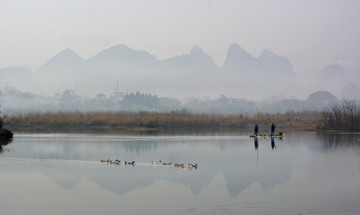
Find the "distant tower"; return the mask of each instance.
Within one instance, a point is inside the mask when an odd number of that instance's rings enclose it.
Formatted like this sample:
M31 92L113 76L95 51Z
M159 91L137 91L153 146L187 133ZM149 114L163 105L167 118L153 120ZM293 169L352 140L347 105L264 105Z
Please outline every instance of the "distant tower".
M115 90L113 96L113 98L118 99L122 99L124 95L124 93L123 92L119 92L119 80L117 80L117 85L116 83Z

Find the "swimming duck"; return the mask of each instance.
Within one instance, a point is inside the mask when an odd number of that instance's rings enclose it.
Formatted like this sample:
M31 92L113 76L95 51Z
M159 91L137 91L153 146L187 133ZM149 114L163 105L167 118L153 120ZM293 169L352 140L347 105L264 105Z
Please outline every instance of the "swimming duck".
M112 163L119 165L121 164L121 161L117 159L116 158L115 162Z
M163 165L171 165L173 163L171 162L167 163L163 163Z
M189 167L197 169L197 163L195 164L189 163L188 165Z
M134 165L135 163L135 161L130 162L126 161L125 160L125 165Z
M197 169L198 168L198 164L188 164L188 167Z

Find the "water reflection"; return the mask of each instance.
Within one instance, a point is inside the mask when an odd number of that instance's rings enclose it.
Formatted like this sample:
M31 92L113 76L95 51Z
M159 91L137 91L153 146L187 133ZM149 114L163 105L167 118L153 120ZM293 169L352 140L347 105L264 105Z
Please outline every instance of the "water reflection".
M255 150L258 150L258 146L259 146L257 137L255 135L254 140L254 146Z
M288 134L281 142L275 138L260 138L252 139L246 136L159 136L63 135L18 135L0 156L0 191L4 197L0 199L6 207L0 207L5 214L14 211L15 206L6 203L15 201L21 194L21 203L25 202L24 210L31 211L31 207L41 208L45 211L53 210L53 206L65 202L66 207L75 203L77 208L89 208L88 213L76 214L99 214L94 209L101 200L104 208L113 208L112 212L102 212L108 214L188 214L234 214L245 210L245 214L260 214L266 211L270 214L304 214L310 211L319 214L350 214L347 209L351 208L353 214L359 214L359 208L356 203L360 192L360 172L358 167L360 159L358 155L359 144L355 144L356 137L326 137L314 133ZM191 170L151 164L152 160L172 161L174 163L198 163L199 168ZM111 165L99 161L106 158L126 160L136 160L135 166ZM40 195L49 197L44 205ZM63 207L59 208L54 214L63 214ZM120 211L124 208L128 208L128 213ZM154 212L146 213L151 207ZM164 210L162 205L167 206L168 210ZM55 195L62 198L50 198ZM344 141L341 144L333 141Z
M13 140L12 138L1 138L0 136L0 153L2 153L4 149L3 147L11 143Z
M325 134L321 134L317 135L318 139L321 144L321 150L326 151L327 151L350 148L357 148L360 146L360 142L358 140L357 142L358 135L356 135L349 133L334 134L332 133L327 133Z
M231 197L237 196L252 184L257 183L261 185L262 189L267 190L277 185L286 183L291 177L298 153L298 148L305 146L316 151L334 149L340 147L356 147L356 137L341 137L313 135L297 137L291 135L276 145L274 137L270 139L271 147L268 146L269 138L256 138L252 140L244 136L176 136L168 137L150 136L146 137L130 136L73 135L36 136L24 135L15 139L15 143L8 146L11 150L3 154L0 159L4 159L0 165L9 164L7 168L20 170L32 168L39 170L57 184L66 189L71 189L84 178L91 180L103 189L116 194L124 194L140 188L145 188L160 180L165 180L187 186L195 196L220 173L225 178L227 191ZM198 163L200 168L190 171L179 168L151 165L151 160L160 160L181 163ZM136 160L136 165L132 167L122 165L118 166L101 163L99 159L107 159Z
M275 138L273 137L271 137L271 148L274 150L276 147L275 142Z

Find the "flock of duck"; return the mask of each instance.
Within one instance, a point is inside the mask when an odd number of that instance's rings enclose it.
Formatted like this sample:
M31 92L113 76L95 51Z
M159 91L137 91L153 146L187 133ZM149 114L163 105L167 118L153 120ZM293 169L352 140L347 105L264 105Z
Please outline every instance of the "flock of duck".
M121 161L117 159L114 161L110 160L112 159L108 159L106 160L101 160L101 162L105 162L109 164L111 164L120 165L121 163ZM132 162L126 161L123 163L126 165L135 165L135 161L130 161Z
M175 163L174 166L175 167L187 168L191 169L193 168L197 169L198 168L198 164L190 164L192 163L186 164L182 164L184 163L178 164L180 163ZM160 164L170 166L172 165L172 162L168 162L170 163L162 162L161 160L157 162L152 161L151 163L155 165L162 165Z
M189 164L178 163L174 163L174 165L173 164L172 162L167 162L169 163L163 162L161 160L156 162L155 161L151 161L151 164L155 165L172 166L172 164L175 167L191 169L195 168L196 169L198 168L198 164L193 164L189 163ZM106 159L108 160L101 160L101 162L108 163L108 164L121 165L122 163L121 161L117 159L114 161L110 159ZM125 160L124 165L135 165L135 161L126 161Z

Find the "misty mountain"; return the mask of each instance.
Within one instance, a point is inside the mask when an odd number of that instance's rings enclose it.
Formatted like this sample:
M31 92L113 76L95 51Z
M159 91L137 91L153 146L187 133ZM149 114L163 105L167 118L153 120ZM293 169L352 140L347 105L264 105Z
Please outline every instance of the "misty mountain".
M350 83L350 79L344 72L344 70L342 66L338 64L331 64L324 68L320 76L315 83L315 84L313 88L316 90L324 90L332 92L338 95L343 88Z
M247 52L237 44L232 44L228 50L226 59L223 66L220 68L222 76L221 79L224 85L230 86L236 91L241 93L242 97L259 99L271 95L288 95L286 96L294 95L299 91L292 66L290 62L287 58L278 55L268 50L264 50L260 56L256 58ZM222 93L229 95L229 90Z
M194 92L200 95L215 95L216 87L221 84L216 81L214 83L213 78L218 79L219 74L220 74L217 66L211 57L203 51L200 47L196 45L186 54L159 61L158 77L153 77L158 86L173 95L180 95L184 97L194 96Z
M343 88L340 94L341 99L342 98L349 99L359 99L360 97L360 87L351 82Z
M292 66L290 62L287 58L277 55L269 50L264 50L261 55L257 58L254 57L237 44L232 44L228 50L226 59L222 68L223 71L228 72L233 72L240 73L243 75L248 75L259 78L266 77L266 78L271 76L275 77L284 78L282 77L290 78L294 78L294 72Z
M139 91L157 94L162 96L179 97L210 96L214 97L222 94L235 97L255 98L259 99L269 95L292 95L297 89L291 63L284 57L279 56L268 50L264 50L258 58L252 56L237 44L232 44L229 48L223 67L217 67L212 58L199 47L195 46L186 54L162 60L158 60L151 54L145 51L138 51L130 48L125 45L117 45L104 50L87 60L83 59L70 49L64 50L48 60L34 75L34 81L26 86L34 92L47 95L62 92L66 89L75 89L79 95L95 95L101 93L112 94L117 83L120 92L130 92Z
M326 107L330 104L337 102L337 97L333 95L333 94L327 91L319 91L315 92L310 95L309 96L305 102L305 107L310 110L321 110L321 109Z
M4 68L0 68L0 74L2 78L2 79L7 77L16 76L27 76L31 75L32 72L31 71L28 67L8 67Z
M104 50L99 53L91 58L86 62L88 66L92 67L103 68L111 68L115 69L131 67L144 66L153 66L156 62L155 57L149 53L144 51L137 51L130 48L125 45L117 45Z
M36 73L51 74L61 75L70 74L71 72L75 72L80 69L84 62L84 60L72 50L70 49L65 49L50 59L46 62L44 64Z
M261 70L264 71L265 74L269 76L273 76L275 78L294 78L294 71L292 66L290 62L287 58L280 56L277 55L269 50L264 50L261 55L258 58Z
M200 47L196 45L191 50L189 54L181 55L183 56L178 56L164 60L162 62L162 66L164 66L168 68L168 69L183 70L190 72L194 75L194 73L199 72L204 72L206 73L211 72L215 72L219 71L215 63L211 57L207 54L203 52L203 51Z
M222 68L222 70L226 71L242 73L246 73L250 74L256 72L259 68L258 64L257 59L247 52L241 47L237 44L231 44L228 50L224 64Z
M0 88L3 86L10 84L15 86L17 87L21 87L27 90L31 88L29 86L32 80L32 71L27 67L7 67L5 68L1 68L0 71Z

